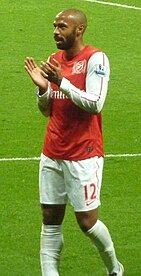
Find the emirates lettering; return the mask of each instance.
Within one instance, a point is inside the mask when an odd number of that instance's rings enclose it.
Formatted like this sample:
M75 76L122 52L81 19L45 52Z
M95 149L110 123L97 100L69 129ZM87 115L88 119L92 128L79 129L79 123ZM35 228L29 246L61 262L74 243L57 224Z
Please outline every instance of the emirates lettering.
M58 90L56 91L57 90L52 90L51 93L51 98L58 99L67 99L68 98L63 92Z

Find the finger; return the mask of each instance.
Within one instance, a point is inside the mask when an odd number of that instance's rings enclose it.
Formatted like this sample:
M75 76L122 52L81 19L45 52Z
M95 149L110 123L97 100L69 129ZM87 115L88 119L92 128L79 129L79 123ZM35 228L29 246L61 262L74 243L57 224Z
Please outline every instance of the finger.
M35 67L36 69L37 65L33 58L31 57L27 57L25 61L25 65L27 66L30 71L32 71Z
M53 69L51 70L56 71L56 66L49 62L46 62L47 66L48 64L48 69Z
M32 72L32 67L30 62L30 58L28 57L27 57L24 63L25 63L25 68L28 73Z
M33 68L39 67L38 66L33 58L31 56L30 61L30 63Z
M53 59L53 60L57 67L61 68L61 66L59 62L54 58Z
M42 61L41 64L40 69L41 67L42 72L43 71L47 74L53 73L53 68L50 67L47 63Z
M47 69L47 65L46 62L42 61L41 62L40 68L42 69L46 68L44 69Z
M30 68L26 65L24 67L28 74L31 76L32 72Z
M47 74L43 71L41 71L41 75L45 78L48 79L48 74Z

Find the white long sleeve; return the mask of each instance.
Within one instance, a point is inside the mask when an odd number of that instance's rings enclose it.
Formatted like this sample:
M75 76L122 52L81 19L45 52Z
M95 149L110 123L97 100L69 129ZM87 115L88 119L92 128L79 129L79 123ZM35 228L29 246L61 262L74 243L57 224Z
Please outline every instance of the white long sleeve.
M110 68L108 59L106 55L102 52L98 52L94 54L93 54L89 60L88 62L86 80L86 91L83 91L79 89L70 83L70 81L65 78L63 78L60 86L60 90L78 106L86 111L94 113L98 113L101 111L105 101L107 93L109 77L110 75Z
M37 87L36 91L38 106L40 110L45 117L48 117L50 114L50 90L51 92L50 87L50 82L48 85L48 90L42 95L39 94L39 88Z

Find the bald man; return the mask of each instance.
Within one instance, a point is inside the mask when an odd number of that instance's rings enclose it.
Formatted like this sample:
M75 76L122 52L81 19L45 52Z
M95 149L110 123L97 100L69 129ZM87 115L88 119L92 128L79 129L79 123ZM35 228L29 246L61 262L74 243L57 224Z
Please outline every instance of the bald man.
M33 58L27 58L25 61L25 68L32 80L37 85L37 92L38 106L43 115L49 118L41 156L39 176L40 198L43 220L41 235L41 251L40 249L42 276L59 276L59 263L60 255L63 245L63 240L62 225L68 200L70 201L73 207L77 221L81 229L96 247L106 267L107 275L115 275L122 276L124 272L123 266L117 259L113 243L107 227L98 219L98 209L100 205L100 194L102 179L104 150L103 149L102 126L102 116L101 112L106 98L110 73L109 62L107 56L101 50L89 45L84 45L83 40L83 35L87 26L87 19L84 13L75 9L71 9L60 12L54 20L54 38L59 51L51 55L48 59L48 61L42 62L40 68L35 62Z

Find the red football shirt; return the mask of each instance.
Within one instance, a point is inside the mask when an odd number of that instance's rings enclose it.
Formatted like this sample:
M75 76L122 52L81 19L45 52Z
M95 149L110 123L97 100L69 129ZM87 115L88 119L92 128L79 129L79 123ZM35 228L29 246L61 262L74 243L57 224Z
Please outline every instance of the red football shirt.
M92 61L90 67L89 63L96 54L102 51L90 46L84 46L86 47L70 60L66 60L64 51L60 51L50 56L50 60L53 64L53 57L61 64L61 71L62 75L65 79L69 80L72 86L72 97L66 93L64 93L64 88L59 90L57 85L51 83L50 92L50 104L51 110L50 117L44 141L43 152L45 155L51 158L66 160L81 160L96 156L104 156L103 148L102 127L102 119L101 112L94 114L90 109L91 107L85 109L85 105L84 92L89 94L88 88L91 87L91 84L87 85L87 80L89 77L92 81L92 87L97 87L90 92L92 94L96 94L97 102L99 101L101 97L106 97L106 93L102 94L104 74L103 73L104 59L102 60L103 64L97 62L93 65ZM82 92L81 103L79 104L80 101L75 94L75 87L80 90L79 98ZM86 102L86 106L91 104L92 100L90 98L90 103ZM94 66L93 71L91 68ZM95 99L93 102L96 103ZM84 106L81 107L82 103Z

